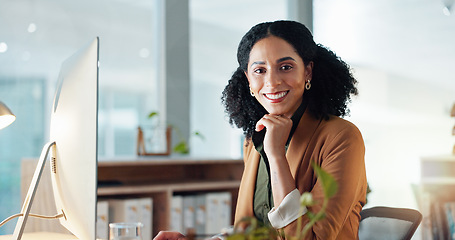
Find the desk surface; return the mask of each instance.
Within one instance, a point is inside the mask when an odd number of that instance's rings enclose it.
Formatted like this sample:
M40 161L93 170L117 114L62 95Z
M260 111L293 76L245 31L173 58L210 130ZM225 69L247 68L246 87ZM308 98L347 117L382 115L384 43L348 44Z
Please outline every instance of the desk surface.
M21 239L24 240L73 240L77 239L75 236L66 234L59 233L43 232L37 232L33 233L24 233ZM0 235L0 240L11 240L13 236L11 235Z

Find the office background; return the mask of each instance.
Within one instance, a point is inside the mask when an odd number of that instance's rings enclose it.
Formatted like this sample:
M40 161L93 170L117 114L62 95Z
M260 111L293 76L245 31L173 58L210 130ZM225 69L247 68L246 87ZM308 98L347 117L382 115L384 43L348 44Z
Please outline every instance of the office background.
M236 67L236 47L242 35L257 22L296 18L288 6L296 3L292 0L212 1L197 0L181 1L187 4L170 4L164 0L116 1L100 0L94 1L0 0L0 100L7 104L17 117L16 123L0 131L0 220L20 211L20 163L22 158L39 156L42 147L48 138L50 109L60 64L81 46L96 36L100 37L99 155L101 160L136 155L136 126L150 124L147 114L157 110L161 124L182 124L169 113L169 106L183 107L190 114L183 125L185 137L189 138L191 155L209 157L215 156L241 158L242 132L228 125L220 100L221 92ZM455 121L449 113L455 98L454 66L455 62L455 16L444 14L442 0L365 1L357 0L318 0L313 2L313 31L316 41L329 47L350 64L359 82L360 95L353 100L349 119L359 127L365 139L367 174L372 191L368 198L370 206L381 205L417 208L411 185L419 182L419 161L422 156L450 154L455 141L451 133ZM166 50L175 41L188 41L183 50L183 65L175 52ZM169 71L187 75L180 86L177 79L169 82ZM183 31L182 39L165 39L168 28L175 32ZM12 233L14 225L9 223L0 229L0 234ZM174 20L166 18L174 12L187 12ZM204 135L204 140L191 134L196 131ZM182 95L174 93L182 92L189 101L182 101Z

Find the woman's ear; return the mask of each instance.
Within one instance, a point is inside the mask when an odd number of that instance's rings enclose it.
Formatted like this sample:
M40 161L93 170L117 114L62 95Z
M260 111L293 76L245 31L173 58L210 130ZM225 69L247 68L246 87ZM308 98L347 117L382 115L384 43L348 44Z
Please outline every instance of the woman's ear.
M247 78L248 82L250 81L248 77L248 75L246 71L244 71L245 77Z
M312 79L312 72L314 64L313 61L310 61L307 65L306 63L305 70L305 71L307 74L305 78L306 79Z

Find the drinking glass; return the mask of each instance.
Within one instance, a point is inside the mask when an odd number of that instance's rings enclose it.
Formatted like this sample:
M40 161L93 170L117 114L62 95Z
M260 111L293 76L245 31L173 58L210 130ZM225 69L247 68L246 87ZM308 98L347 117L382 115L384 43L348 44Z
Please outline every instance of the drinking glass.
M142 240L142 232L143 224L138 222L131 223L125 222L121 223L110 223L109 226L109 240Z

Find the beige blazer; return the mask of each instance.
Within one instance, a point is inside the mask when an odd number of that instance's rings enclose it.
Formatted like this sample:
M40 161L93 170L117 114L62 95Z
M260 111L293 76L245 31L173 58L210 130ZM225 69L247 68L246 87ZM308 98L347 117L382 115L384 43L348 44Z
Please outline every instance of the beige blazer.
M297 189L302 193L307 191L312 193L315 200L322 203L323 193L320 183L315 175L309 161L314 161L334 177L338 184L338 192L330 199L325 218L314 225L306 239L321 239L325 240L334 239L358 239L358 230L361 210L366 201L366 195L367 183L364 160L365 147L361 134L355 125L343 119L333 116L328 120L316 119L307 110L303 115L292 138L286 155ZM253 142L249 142L244 149L244 170L239 191L235 219L235 223L247 216L253 216L253 197L260 154L255 150ZM286 234L294 236L296 231L297 221L295 221L284 228ZM319 210L322 204L311 206L309 210L315 212ZM304 216L303 220L305 224L309 220Z

